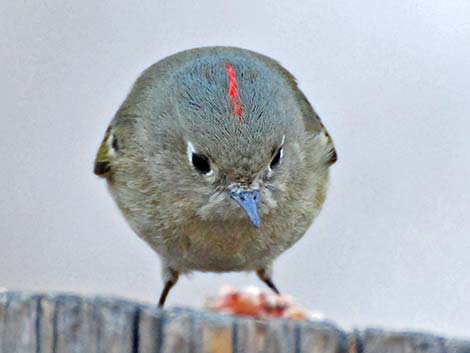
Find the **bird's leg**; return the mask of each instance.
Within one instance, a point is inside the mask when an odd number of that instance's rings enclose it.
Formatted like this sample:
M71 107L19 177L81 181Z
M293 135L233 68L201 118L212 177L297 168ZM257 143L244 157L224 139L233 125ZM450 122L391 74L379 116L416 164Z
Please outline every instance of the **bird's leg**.
M164 271L164 282L165 284L160 296L158 307L162 308L163 307L167 297L172 287L177 283L179 275L179 272L174 270L170 268L166 268Z
M256 272L257 276L270 288L277 294L279 295L280 293L279 291L272 281L270 271L264 268L256 270Z

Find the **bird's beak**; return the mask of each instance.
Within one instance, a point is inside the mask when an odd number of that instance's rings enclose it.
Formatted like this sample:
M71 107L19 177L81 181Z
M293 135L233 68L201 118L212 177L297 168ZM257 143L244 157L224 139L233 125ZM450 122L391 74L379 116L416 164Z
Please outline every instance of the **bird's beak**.
M240 204L245 211L251 221L256 228L260 228L260 221L258 213L258 205L260 197L260 190L253 190L251 191L233 191L229 193L231 197Z

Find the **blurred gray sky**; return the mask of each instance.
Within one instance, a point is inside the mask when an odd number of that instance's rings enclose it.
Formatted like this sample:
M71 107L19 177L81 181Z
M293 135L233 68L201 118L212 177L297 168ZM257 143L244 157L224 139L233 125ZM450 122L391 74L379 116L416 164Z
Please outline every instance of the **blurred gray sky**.
M92 160L108 123L139 73L152 63L174 52L197 46L232 45L248 48L276 58L298 78L301 86L326 124L337 145L339 161L333 168L330 193L322 213L306 236L275 263L275 279L281 289L297 298L302 306L320 311L344 327L372 325L431 330L448 334L470 336L470 121L470 2L462 0L390 1L271 1L98 1L3 1L0 5L0 96L2 106L0 137L0 286L16 289L53 290L119 295L155 302L161 289L159 261L149 248L133 234L115 207L103 183L92 174ZM238 287L250 284L260 285L253 274L212 275L199 273L181 280L170 296L169 304L200 305L206 295L214 293L226 282Z

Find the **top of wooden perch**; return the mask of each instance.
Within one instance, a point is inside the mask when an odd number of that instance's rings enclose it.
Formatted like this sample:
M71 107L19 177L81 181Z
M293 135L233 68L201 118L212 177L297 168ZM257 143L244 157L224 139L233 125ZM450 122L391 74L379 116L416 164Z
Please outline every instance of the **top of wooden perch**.
M5 292L0 294L0 353L143 353L198 353L207 352L214 353L271 352L288 353L414 353L470 353L470 341L450 339L424 333L392 332L375 329L357 330L347 333L328 322L277 320L264 321L238 318L188 309L174 308L162 310L146 305L115 298L101 297L83 297L75 295L58 295Z

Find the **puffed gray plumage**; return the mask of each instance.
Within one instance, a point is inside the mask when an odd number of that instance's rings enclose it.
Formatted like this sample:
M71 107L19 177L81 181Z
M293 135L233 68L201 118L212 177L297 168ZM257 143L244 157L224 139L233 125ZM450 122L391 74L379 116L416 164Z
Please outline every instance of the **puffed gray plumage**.
M148 68L136 81L130 93L111 122L96 157L94 173L106 178L110 192L132 229L161 256L165 287L158 303L162 306L168 293L181 274L195 270L215 272L236 271L255 271L268 286L277 291L271 279L272 261L302 237L321 209L327 191L329 166L337 160L332 139L290 73L274 60L251 51L229 47L209 47L189 50L167 57Z

